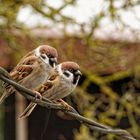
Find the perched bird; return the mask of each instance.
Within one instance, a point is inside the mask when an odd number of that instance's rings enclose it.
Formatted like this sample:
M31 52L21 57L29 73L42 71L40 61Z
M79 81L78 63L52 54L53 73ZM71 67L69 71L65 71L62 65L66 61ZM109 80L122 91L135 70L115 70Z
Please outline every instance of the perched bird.
M10 72L10 75L13 80L29 89L35 89L38 85L42 85L46 80L50 74L52 69L53 69L57 62L58 55L56 49L50 46L46 45L41 45L34 50L30 52L22 58L15 68ZM5 90L3 94L0 99L0 105L4 100L4 99L8 97L10 95L15 92L18 92L12 86L6 83L3 83ZM39 96L41 96L40 94Z
M63 98L70 94L75 88L76 87L79 80L81 76L81 73L79 69L79 65L78 64L74 62L68 61L69 62L64 62L56 66L47 81L42 85L37 88L36 91L40 93L42 96L47 98L55 102L57 102L62 103L66 108L68 104L64 101L61 99ZM36 106L38 104L31 102L28 106L20 116L19 119L24 118L30 115L33 110Z

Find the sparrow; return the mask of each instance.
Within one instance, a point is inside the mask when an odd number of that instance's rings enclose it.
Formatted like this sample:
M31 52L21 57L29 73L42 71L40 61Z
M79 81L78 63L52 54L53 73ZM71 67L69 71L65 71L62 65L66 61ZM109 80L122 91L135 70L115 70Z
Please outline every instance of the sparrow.
M66 107L67 109L69 105L64 101L61 99L67 96L75 89L82 74L81 73L79 69L79 65L77 63L69 61L66 62L64 62L56 66L48 79L45 83L38 87L35 91L39 92L42 96L49 99L55 103L60 103ZM32 111L33 111L37 104L32 102L28 105L28 106L23 112L20 116L19 119L25 118L30 115Z
M43 84L46 80L50 74L52 69L54 68L57 62L58 55L56 49L50 46L46 45L42 45L38 47L24 56L17 65L10 73L11 79L24 86L27 88L32 89L34 89L39 85ZM18 91L10 85L6 83L3 83L3 88L4 86L5 90L3 94L0 99L0 104L10 95ZM38 94L37 91L36 94Z

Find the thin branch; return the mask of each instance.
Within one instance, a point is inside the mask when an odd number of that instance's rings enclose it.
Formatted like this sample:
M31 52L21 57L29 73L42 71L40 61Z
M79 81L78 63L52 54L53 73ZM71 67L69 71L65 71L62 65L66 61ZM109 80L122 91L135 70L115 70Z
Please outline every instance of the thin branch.
M71 111L66 110L62 105L53 103L53 102L46 98L42 97L42 99L37 99L35 95L36 95L33 90L28 89L17 83L12 80L9 75L7 71L0 67L0 79L5 82L11 85L17 90L19 91L17 92L21 94L25 97L33 102L34 102L41 106L45 107L49 109L55 109L59 110L64 111L64 113L76 119L87 126L91 129L107 134L108 133L114 134L123 138L125 138L129 140L136 140L128 131L121 129L114 129L104 125L96 122L90 119L84 117L77 113L77 112L74 108L70 107L72 108Z
M126 130L118 129L110 129L112 128L108 129L110 128L106 129L101 128L94 126L89 126L91 130L92 129L106 134L107 133L115 134L121 137L131 140L137 140L131 136ZM87 124L86 123L86 125L87 125ZM119 135L119 133L120 133L120 134ZM124 134L125 133L127 134Z

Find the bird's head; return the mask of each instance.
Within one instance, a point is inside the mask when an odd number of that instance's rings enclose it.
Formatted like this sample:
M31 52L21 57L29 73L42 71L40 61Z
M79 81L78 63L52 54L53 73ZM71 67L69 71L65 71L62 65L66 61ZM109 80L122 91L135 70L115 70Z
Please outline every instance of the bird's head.
M58 57L58 54L56 49L50 46L46 45L43 45L39 46L37 49L36 47L35 53L37 57L38 57L44 62L48 65L52 67L53 68L56 66Z
M70 61L66 61L68 62L64 62L58 65L57 68L58 72L61 76L69 81L74 85L78 85L77 84L82 74L80 71L80 68L78 64L74 62Z

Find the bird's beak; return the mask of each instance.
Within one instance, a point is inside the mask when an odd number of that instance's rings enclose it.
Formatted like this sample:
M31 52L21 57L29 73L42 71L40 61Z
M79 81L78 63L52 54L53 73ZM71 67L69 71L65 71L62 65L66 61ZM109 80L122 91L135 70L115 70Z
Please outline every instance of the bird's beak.
M54 68L56 66L57 62L57 58L49 58L51 66Z
M82 75L81 71L79 70L78 69L75 73L75 75L76 75L81 77Z

